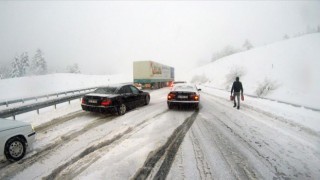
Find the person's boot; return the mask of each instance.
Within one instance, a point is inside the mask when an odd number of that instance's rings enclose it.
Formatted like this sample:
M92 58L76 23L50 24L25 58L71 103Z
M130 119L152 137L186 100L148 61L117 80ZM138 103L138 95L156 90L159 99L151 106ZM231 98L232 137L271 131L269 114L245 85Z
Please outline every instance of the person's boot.
M237 110L238 109L241 107L237 106Z
M236 107L236 103L235 102L233 107Z

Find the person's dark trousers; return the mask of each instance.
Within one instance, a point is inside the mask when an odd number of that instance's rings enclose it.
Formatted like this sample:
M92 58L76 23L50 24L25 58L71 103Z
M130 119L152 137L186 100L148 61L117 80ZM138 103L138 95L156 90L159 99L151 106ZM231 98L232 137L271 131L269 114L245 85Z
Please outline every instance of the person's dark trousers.
M237 109L241 108L240 107L240 92L234 92L234 106L232 107L236 107L236 98L238 103Z

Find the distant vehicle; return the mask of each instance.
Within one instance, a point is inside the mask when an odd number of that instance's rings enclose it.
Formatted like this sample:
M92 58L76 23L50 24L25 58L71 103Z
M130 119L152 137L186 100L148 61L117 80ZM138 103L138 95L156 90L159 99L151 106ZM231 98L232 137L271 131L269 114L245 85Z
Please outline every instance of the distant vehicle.
M141 87L147 89L156 89L164 87L168 87L174 80L174 68L163 64L158 63L154 61L134 61L133 64L133 82L136 84L141 84Z
M178 84L183 84L188 82L185 81L173 81L170 86L171 88Z
M194 85L190 84L176 84L170 92L167 97L167 104L169 109L173 109L173 107L178 106L186 106L192 107L196 109L199 109L200 96L199 91L201 91L201 89L196 89L198 88Z
M35 139L35 134L36 134L31 124L24 122L13 120L4 119L0 118L0 155L1 159L4 155L8 161L17 161L23 158L28 150L30 150L33 143Z
M82 99L82 103L81 105L83 110L88 111L96 112L107 113L122 115L126 113L128 109L132 109L139 106L149 104L150 100L150 95L148 92L144 92L138 89L132 85L116 85L114 86L98 88L92 93L85 95Z

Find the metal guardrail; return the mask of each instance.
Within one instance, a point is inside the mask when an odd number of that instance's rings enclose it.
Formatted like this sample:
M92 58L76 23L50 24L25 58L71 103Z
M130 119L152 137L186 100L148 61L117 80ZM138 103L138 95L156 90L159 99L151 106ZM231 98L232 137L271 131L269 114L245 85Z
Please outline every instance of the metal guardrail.
M48 101L39 102L32 104L27 105L14 108L8 109L1 111L0 112L0 117L2 118L13 117L15 120L15 116L21 114L32 111L37 110L38 114L39 113L39 109L54 105L56 109L56 105L62 103L70 101L76 99L80 98L90 92L84 92L86 93L81 93L76 95L66 96L68 97L63 97L55 99L47 100Z
M14 108L7 109L0 111L0 117L3 118L13 117L15 120L15 116L21 114L32 111L37 110L38 115L39 113L39 109L47 107L52 106L54 105L56 109L56 105L62 103L70 101L76 99L80 98L86 94L87 94L98 88L104 86L100 86L98 87L88 88L70 91L63 92L50 94L48 95L38 96L8 101L4 102L0 102L0 105L7 105L19 102L23 102L25 101L39 99L45 97L56 96L58 97L59 95L71 93L78 92L79 94L67 96L66 97L58 98L26 105L17 107L12 107ZM80 93L82 91L89 91L87 92ZM119 83L122 84L129 84L127 83Z
M59 97L61 95L66 95L70 93L71 93L75 94L73 93L77 92L81 93L83 91L89 91L97 88L99 87L95 87L91 88L87 88L83 89L73 90L62 92L49 94L45 95L29 97L27 98L23 98L12 100L0 102L0 106L6 105L7 107L11 104L22 102L23 103L27 101L33 100L37 100L43 98L48 98L54 96Z

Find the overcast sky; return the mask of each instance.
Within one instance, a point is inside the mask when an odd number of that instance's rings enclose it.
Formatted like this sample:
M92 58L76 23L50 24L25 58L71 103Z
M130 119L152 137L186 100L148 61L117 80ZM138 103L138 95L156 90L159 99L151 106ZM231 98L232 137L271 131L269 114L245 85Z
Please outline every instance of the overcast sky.
M175 67L177 73L193 68L211 60L213 54L228 45L239 47L244 43L245 39L249 39L255 47L281 40L285 34L291 35L306 31L307 27L317 27L320 23L320 1L229 1L225 2L217 1L130 1L99 1L95 2L85 1L16 1L12 2L6 1L0 1L0 65L13 61L14 56L26 51L32 57L38 47L43 51L50 70L61 72L69 65L75 63L79 64L81 72L89 74L111 74L132 71L132 61L141 60L152 60Z

